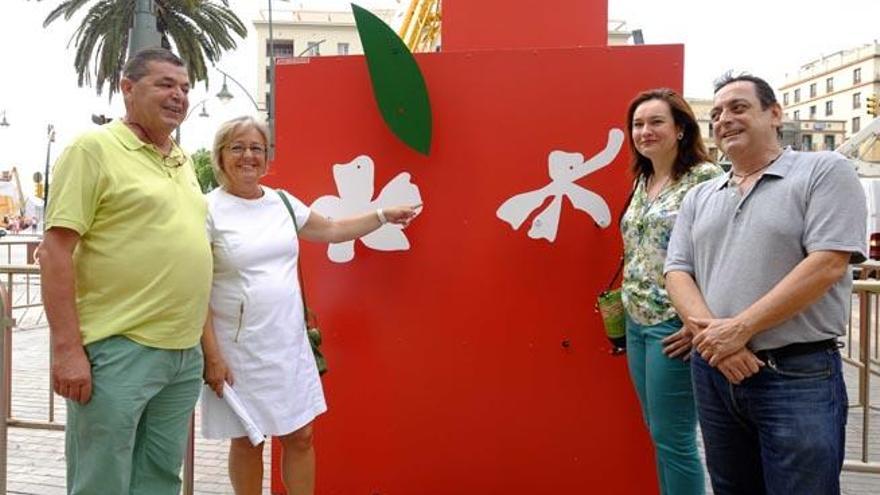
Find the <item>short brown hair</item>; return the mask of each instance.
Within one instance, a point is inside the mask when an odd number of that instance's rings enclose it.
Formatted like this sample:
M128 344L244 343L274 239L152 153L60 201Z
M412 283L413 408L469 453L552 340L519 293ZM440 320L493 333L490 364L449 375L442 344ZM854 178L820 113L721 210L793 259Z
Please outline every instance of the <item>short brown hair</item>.
M653 175L653 166L650 159L639 153L632 138L632 129L635 111L640 104L652 100L661 100L668 104L676 126L680 128L683 135L682 139L678 141L676 159L672 169L672 179L677 180L695 166L699 164L712 161L702 140L698 123L691 108L684 99L673 90L666 88L658 88L641 92L630 102L627 113L627 140L632 158L632 170L635 175L647 178Z

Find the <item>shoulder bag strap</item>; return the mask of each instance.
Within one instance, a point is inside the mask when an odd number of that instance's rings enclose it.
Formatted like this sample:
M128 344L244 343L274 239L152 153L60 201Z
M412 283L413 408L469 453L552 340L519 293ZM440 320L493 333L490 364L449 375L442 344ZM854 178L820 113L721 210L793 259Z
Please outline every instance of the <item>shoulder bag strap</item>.
M303 279L302 270L299 258L299 248L297 254L297 273L300 286L300 290L304 313L306 320L308 321L311 315L306 302L305 289ZM280 190L276 189L275 191L281 199L290 215L291 218L298 236L299 227L292 207L286 195Z
M620 215L619 218L618 224L622 225L623 218L631 203L636 189L638 185L639 177L636 177L633 184ZM611 291L616 281L620 276L624 267L624 257L622 254L621 257L618 268L606 288L605 292Z

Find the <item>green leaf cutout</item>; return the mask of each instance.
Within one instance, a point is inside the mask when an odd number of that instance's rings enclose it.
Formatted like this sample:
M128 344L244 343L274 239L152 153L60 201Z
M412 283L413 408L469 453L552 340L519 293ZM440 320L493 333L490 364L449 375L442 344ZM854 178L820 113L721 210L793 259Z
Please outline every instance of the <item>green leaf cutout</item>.
M353 12L368 68L376 101L382 116L392 132L408 146L418 152L427 156L430 150L432 134L432 120L430 103L423 75L412 54L396 33L378 17L359 6L352 4Z

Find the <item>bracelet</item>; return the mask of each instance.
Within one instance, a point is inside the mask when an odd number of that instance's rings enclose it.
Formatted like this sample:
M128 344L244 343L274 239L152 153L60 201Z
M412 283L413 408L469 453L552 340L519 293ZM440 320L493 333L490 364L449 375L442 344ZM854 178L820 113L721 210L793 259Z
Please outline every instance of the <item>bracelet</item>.
M382 208L378 208L376 211L376 214L379 220L381 225L385 225L388 221L383 212Z

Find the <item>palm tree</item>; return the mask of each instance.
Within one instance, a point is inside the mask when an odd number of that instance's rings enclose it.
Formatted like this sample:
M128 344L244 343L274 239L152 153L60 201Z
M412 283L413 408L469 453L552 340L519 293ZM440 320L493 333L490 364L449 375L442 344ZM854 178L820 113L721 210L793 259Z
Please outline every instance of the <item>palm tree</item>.
M92 3L71 39L76 48L74 66L78 74L78 86L91 85L93 74L96 92L101 95L105 83L109 85L109 96L118 91L122 69L125 63L130 31L133 22L136 0L63 0L44 20L44 28L61 17L68 21L82 8ZM195 82L208 79L206 60L213 64L218 61L224 51L234 49L237 45L232 33L244 38L248 32L239 18L229 8L229 0L154 0L157 14L157 28L162 38L162 45L170 50L172 41L182 59L187 63L190 79Z

